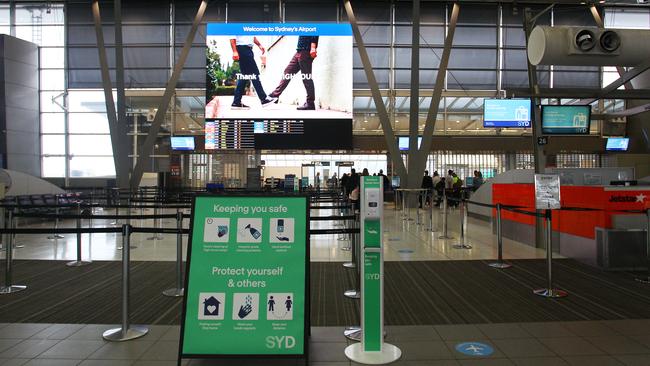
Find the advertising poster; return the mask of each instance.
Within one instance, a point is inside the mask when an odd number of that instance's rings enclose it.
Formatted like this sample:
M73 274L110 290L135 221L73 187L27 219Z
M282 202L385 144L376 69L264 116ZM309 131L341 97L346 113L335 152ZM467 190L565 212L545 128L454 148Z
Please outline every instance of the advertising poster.
M180 350L180 358L235 356L301 357L306 353L308 317L308 242L307 197L284 197L198 196L194 202L186 275L186 294L183 311Z
M241 146L242 135L265 134L301 134L310 121L352 121L353 103L352 95L353 79L353 42L351 26L347 24L251 23L208 23L206 32L207 54L206 101L205 119L206 127L206 149L227 148L251 148L255 146ZM249 144L254 142L249 136Z

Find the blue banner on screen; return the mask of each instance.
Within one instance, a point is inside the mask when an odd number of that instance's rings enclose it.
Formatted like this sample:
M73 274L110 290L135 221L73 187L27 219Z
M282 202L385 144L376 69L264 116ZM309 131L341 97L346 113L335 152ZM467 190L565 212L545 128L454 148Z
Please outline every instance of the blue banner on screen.
M303 141L316 140L320 148L343 149L351 148L351 136L341 136L351 130L353 114L353 40L351 24L339 23L209 23L206 30L207 77L205 118L206 126L215 126L223 136L231 136L235 144L227 143L206 144L205 149L218 149L238 145L234 148L279 149L297 148ZM246 132L237 128L238 124L246 127ZM249 123L254 128L248 133ZM206 143L208 140L208 131L206 127Z
M409 137L404 136L400 136L399 138L398 136L398 144L399 150L404 151L409 150ZM422 140L422 137L418 137L417 141L418 145L418 149L420 148Z
M542 132L545 134L589 134L590 128L591 110L590 106L548 106L542 106Z
M509 128L527 128L531 127L531 102L527 99L484 99L484 127Z
M352 36L352 29L350 24L338 24L330 23L314 24L292 23L273 24L265 23L211 23L207 25L207 36L214 36L226 35L231 36L249 35L258 36L288 36L292 35L299 36Z
M627 151L629 146L629 138L609 138L607 139L606 150L609 151Z
M194 137L190 136L175 136L171 138L171 144L172 150L189 151L194 151L195 147Z

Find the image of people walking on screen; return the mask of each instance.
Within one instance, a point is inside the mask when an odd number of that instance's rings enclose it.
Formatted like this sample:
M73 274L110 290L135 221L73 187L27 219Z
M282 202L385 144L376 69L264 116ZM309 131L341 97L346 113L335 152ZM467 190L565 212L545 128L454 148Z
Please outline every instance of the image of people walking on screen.
M231 106L232 109L250 109L250 107L242 103L242 97L245 91L246 85L250 80L256 92L262 106L265 107L270 105L278 99L269 97L265 92L260 79L260 72L256 63L253 51L253 45L257 46L264 55L265 49L256 37L252 36L236 36L235 38L231 38L230 42L233 54L232 59L239 62L240 72L237 76L237 81L235 91L234 99Z
M315 110L315 88L312 73L312 67L314 60L317 56L318 40L319 36L299 36L296 48L296 52L285 69L281 80L277 87L269 96L276 99L276 103L282 93L286 88L297 73L300 72L302 81L306 92L306 99L305 103L297 108L299 110Z
M305 27L306 31L297 31L301 27L289 25L263 26L230 23L211 26L206 37L206 95L205 119L235 119L239 120L262 119L267 120L352 119L353 103L352 93L353 87L353 39L346 26L341 24L341 35L322 35L315 31L320 25ZM258 28L267 28L265 34L261 29L258 34ZM289 30L276 31L276 27Z

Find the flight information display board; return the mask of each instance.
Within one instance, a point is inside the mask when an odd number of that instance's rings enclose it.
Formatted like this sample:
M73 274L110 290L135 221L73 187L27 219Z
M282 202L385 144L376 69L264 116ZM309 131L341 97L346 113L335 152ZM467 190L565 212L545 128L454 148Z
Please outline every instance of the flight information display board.
M351 132L353 112L352 94L353 78L353 41L351 25L343 23L317 23L313 24L295 23L209 23L206 30L207 62L206 108L205 112L206 126L219 125L223 121L227 121L229 133L236 133L229 124L235 121L251 123L255 134L268 136L259 140L262 146L255 146L255 139L242 138L242 143L249 148L296 148L295 139L287 136L283 129L268 128L264 130L253 122L267 121L290 122L308 125L315 121L337 128L336 122L340 122L343 128L335 134L322 134L319 128L313 129L305 128L301 131L293 130L291 134L304 134L306 139L323 140L334 140L322 146L333 148L347 148L352 146L342 146L337 142L351 140L341 134ZM208 144L205 148L231 148L231 137L227 137L227 142L215 141L215 145ZM212 140L206 127L206 141ZM312 132L319 135L308 136Z
M531 103L529 99L484 99L484 127L507 128L527 128L531 127Z
M590 129L591 111L591 107L582 105L574 106L556 106L546 105L542 107L542 132L545 134L589 134Z
M279 357L302 357L306 356L309 319L309 273L308 200L306 196L197 196L193 204L182 319L179 358L195 358L248 356Z
M285 134L302 135L304 131L304 125L302 121L290 120L214 120L205 122L205 150L228 149L253 149L256 147L255 142L255 134Z

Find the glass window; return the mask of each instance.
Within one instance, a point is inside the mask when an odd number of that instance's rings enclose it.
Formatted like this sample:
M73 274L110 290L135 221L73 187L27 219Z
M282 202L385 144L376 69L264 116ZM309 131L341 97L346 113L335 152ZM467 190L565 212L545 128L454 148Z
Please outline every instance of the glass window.
M70 158L70 177L115 177L115 170L113 157L81 157L75 156Z
M41 133L65 133L65 117L63 113L41 113Z
M46 47L44 48L40 48L40 66L42 69L55 68L64 68L64 48L50 48Z
M42 155L65 155L65 135L42 135L41 144L42 142Z
M16 4L16 25L47 24L51 25L56 24L60 25L64 24L64 16L63 5L30 3L26 4Z
M69 93L69 112L105 112L106 108L104 94L103 90L71 90ZM116 94L114 91L113 95L114 101L116 98Z
M60 107L60 105L63 105L62 95L63 91L49 91L45 92L41 92L40 95L41 113L52 112L64 112L63 108ZM60 104L54 103L53 99L57 101Z
M16 26L16 37L39 45L39 46L62 47L65 45L64 38L64 26L42 26L36 25L34 26Z
M42 177L65 177L65 157L42 157Z
M110 133L107 116L102 113L69 113L69 130L71 134L80 133L86 133L105 134Z
M65 75L63 69L49 69L45 70L41 70L40 75L40 86L41 90L60 90L64 89L65 85Z
M70 135L70 155L82 155L105 156L111 156L113 152L110 135Z

